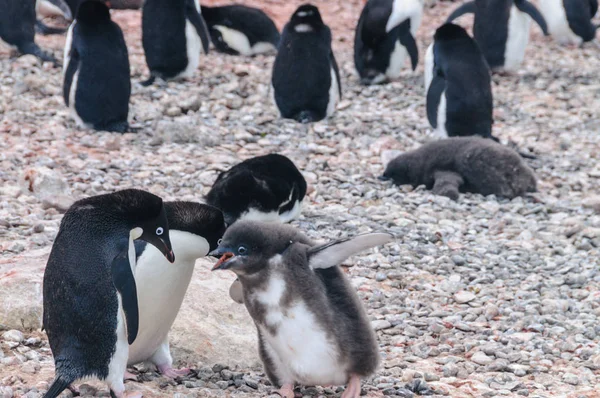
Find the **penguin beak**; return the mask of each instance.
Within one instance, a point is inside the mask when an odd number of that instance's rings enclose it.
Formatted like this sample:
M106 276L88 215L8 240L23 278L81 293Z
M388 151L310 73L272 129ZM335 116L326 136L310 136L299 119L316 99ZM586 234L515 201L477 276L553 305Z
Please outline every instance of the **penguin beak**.
M217 270L225 270L229 268L230 264L230 260L234 258L235 256L231 250L223 248L219 248L209 253L209 255L215 257L220 258L214 266L213 265L212 271Z
M175 259L175 256L171 246L171 244L169 240L165 241L164 239L160 238L160 240L164 247L163 250L161 250L163 254L170 263L174 263Z

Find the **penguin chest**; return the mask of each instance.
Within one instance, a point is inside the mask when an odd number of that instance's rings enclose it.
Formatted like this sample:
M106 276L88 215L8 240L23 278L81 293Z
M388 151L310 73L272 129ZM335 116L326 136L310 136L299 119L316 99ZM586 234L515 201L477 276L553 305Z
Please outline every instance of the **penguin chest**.
M186 19L185 33L186 39L186 50L188 62L186 68L176 78L188 78L192 76L199 65L200 58L200 54L202 50L202 46L201 39L196 29L190 21Z
M520 11L513 5L511 9L508 25L508 34L505 47L504 60L505 58L504 69L511 70L518 68L524 59L525 49L528 43L529 37L531 19L528 15Z
M448 134L446 128L447 114L446 110L447 108L446 91L444 90L441 94L438 106L437 113L437 122L436 135L440 138L447 138Z
M339 92L339 83L337 79L337 76L332 65L330 68L331 80L331 84L329 89L328 98L328 102L326 110L326 116L330 116L334 113L335 109L340 97Z
M396 41L395 46L390 55L389 64L385 74L389 79L395 79L400 76L400 72L406 61L408 54L406 48L399 42L401 41Z

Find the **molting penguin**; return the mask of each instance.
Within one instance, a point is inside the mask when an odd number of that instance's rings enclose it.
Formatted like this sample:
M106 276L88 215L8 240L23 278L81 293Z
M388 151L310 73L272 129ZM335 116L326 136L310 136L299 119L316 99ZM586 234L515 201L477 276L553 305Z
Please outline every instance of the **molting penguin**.
M479 135L486 138L493 138L491 134L493 119L493 101L490 72L488 65L476 42L472 39L464 29L457 25L446 23L436 30L434 37L434 41L427 51L425 62L425 87L427 95L427 116L431 125L441 137Z
M379 360L378 345L371 325L355 291L338 265L355 253L391 241L393 237L386 233L370 233L317 246L305 236L290 226L278 224L242 221L230 227L226 232L218 249L210 254L220 258L212 270L223 269L231 270L237 275L243 286L244 302L257 327L260 354L266 373L273 385L281 387L279 394L285 398L294 398L294 383L309 385L339 385L349 383L342 397L358 398L361 392L360 379L369 376L376 370Z
M91 0L83 2L79 7L76 18L69 30L65 46L63 67L64 77L63 94L66 105L70 108L73 117L80 127L125 133L129 126L127 121L131 88L129 63L127 47L121 29L111 20L109 8L103 2Z
M531 18L539 25L545 35L548 35L546 23L543 17L534 5L526 0L475 0L464 4L458 8L448 17L447 22L451 22L465 13L474 13L474 22L473 31L474 37L485 56L489 66L493 70L505 70L509 71L517 69L524 59L525 49L529 40Z
M43 294L44 305L43 322L54 358L56 370L55 380L44 397L55 398L72 383L79 379L92 377L106 381L113 397L124 397L123 379L126 369L129 345L135 340L138 330L138 305L134 275L135 271L135 251L133 241L139 238L155 246L171 263L175 259L171 248L167 218L161 197L143 191L130 189L109 194L91 197L75 202L64 216L50 254L44 275Z
M43 51L34 41L35 36L36 14L36 5L35 0L0 0L0 39L8 44L9 46L14 47L21 53L34 55L44 61L52 62L56 64L56 59L50 54Z
M328 26L323 23L318 8L307 4L299 7L284 28L279 45L273 69L272 80L275 102L283 118L291 118L303 123L319 121L332 114L341 96L341 86L337 64L331 46L331 32Z
M179 311L193 274L196 259L205 256L217 247L217 242L226 230L221 211L208 205L190 202L165 202L164 205L170 230L169 234L176 260L171 266L159 250L143 241L135 241L137 264L135 275L139 307L139 331L135 342L130 346L128 364L134 364L143 361L150 361L156 365L160 373L168 377L176 377L189 373L189 369L172 369L173 360L170 353L168 333Z
M209 49L209 41L207 28L201 14L199 0L145 0L142 11L142 42L148 67L150 71L150 78L141 85L148 86L158 77L164 80L171 79L190 78L198 67L201 52L208 53Z
M207 203L222 210L228 226L241 219L269 222L289 222L298 217L301 211L303 200L307 190L307 185L305 179L290 159L282 155L276 154L271 154L246 160L220 174L206 197Z
M394 79L398 77L408 55L411 61L412 69L415 70L418 62L418 50L415 36L421 21L423 9L423 3L419 0L369 0L363 9L355 32L354 53L355 65L360 76L362 84L374 84L381 83L388 79Z
M250 56L262 53L275 52L280 38L279 32L273 21L260 9L239 5L228 5L230 6L212 7L201 6L201 11L209 30L213 44L218 51L228 54Z
M597 26L592 23L592 19L597 12L598 4L597 0L540 0L540 10L547 22L549 31L553 38L562 44L569 44L580 45L584 42L592 41L596 35Z

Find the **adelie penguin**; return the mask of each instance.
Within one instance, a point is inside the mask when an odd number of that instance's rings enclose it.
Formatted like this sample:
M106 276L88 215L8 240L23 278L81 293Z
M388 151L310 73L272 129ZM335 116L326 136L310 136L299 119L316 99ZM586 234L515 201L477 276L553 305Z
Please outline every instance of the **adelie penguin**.
M142 42L148 67L150 71L150 78L141 84L147 86L153 83L156 78L160 78L164 80L190 78L198 67L201 53L207 54L209 50L209 40L207 28L204 19L202 18L199 0L145 0L142 11Z
M44 398L55 398L75 381L86 378L95 378L105 381L110 389L111 397L138 397L142 394L125 395L123 380L128 360L129 344L133 343L138 332L138 304L134 274L136 262L134 240L141 239L153 245L172 263L175 259L170 243L167 215L161 198L144 191L130 189L113 193L91 197L75 202L65 214L62 220L49 257L44 276L43 289L43 327L47 333L50 346L54 357L56 376Z
M540 0L540 10L547 22L549 31L553 38L562 44L582 45L584 42L588 42L594 40L598 26L592 23L592 19L596 14L598 7L598 0Z
M425 87L427 95L426 107L428 120L440 137L479 135L486 138L492 138L493 108L493 101L490 71L486 61L477 44L462 27L454 24L446 23L436 30L433 42L427 51L425 61Z
M124 133L129 129L128 122L129 102L131 90L130 71L127 47L121 30L118 25L111 20L109 9L104 2L90 0L82 3L79 7L74 21L69 29L65 46L63 66L64 77L63 92L65 103L70 108L72 116L80 128L89 128Z
M225 231L224 219L220 210L208 205L190 202L165 202L164 206L169 227L169 235L176 261L172 265L155 246L139 240L135 242L137 261L135 280L137 288L139 315L139 330L136 339L129 348L128 364L132 365L139 362L146 361L152 362L165 377L176 377L189 373L189 369L176 369L172 367L173 361L170 351L168 333L179 311L193 274L195 264L197 259L205 256L217 247L217 243Z
M261 9L239 5L227 5L229 6L213 7L202 6L201 11L209 30L212 42L217 50L224 53L235 55L253 56L257 54L275 52L280 38L280 33L272 20Z
M312 5L307 4L299 7L285 26L282 33L272 73L272 83L274 91L274 99L282 117L296 120L302 123L307 123L319 121L333 114L337 103L341 97L341 86L338 68L331 46L332 37L329 27L324 24L318 9Z
M415 36L421 22L423 7L421 0L369 0L363 9L355 32L354 53L354 62L363 84L378 84L390 79L398 78L408 55L413 70L415 70L418 63L418 50Z
M451 22L465 13L474 13L473 34L490 67L494 71L498 70L513 71L517 69L523 61L525 56L525 50L529 40L531 18L537 23L545 35L549 35L545 20L536 7L527 0L475 0L466 3L459 7L448 17L447 22Z
M361 392L360 379L374 374L379 362L378 345L368 317L355 291L339 266L348 257L363 250L390 242L393 237L386 233L371 233L318 245L289 225L243 221L239 221L227 230L218 248L210 254L220 258L212 270L231 270L237 275L243 286L244 303L257 328L260 355L267 375L274 386L280 387L279 394L287 398L294 398L294 384L313 385L348 385L341 397L358 398Z

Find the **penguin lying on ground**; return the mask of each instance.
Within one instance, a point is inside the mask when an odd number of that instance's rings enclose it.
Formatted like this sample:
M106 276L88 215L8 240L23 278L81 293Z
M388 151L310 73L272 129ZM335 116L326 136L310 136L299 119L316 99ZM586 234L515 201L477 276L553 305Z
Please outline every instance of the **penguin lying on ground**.
M493 71L500 70L512 71L518 68L523 61L530 34L530 23L532 19L538 24L545 35L549 35L545 20L536 7L526 0L475 0L466 3L459 7L448 17L447 22L451 22L465 13L474 13L473 34L490 67Z
M192 76L198 67L201 53L207 54L209 50L209 41L207 28L201 15L199 0L145 0L142 11L142 42L148 67L150 71L150 78L141 84L147 86L151 85L157 77L166 80L171 79L188 78Z
M213 44L218 51L228 54L250 56L262 53L275 52L280 38L279 32L273 21L260 9L239 5L228 5L230 6L212 7L202 6L201 11L209 30Z
M120 27L111 20L109 8L103 2L95 0L84 1L79 7L76 18L69 30L65 46L63 67L64 75L63 93L66 105L71 109L71 114L80 127L124 133L129 129L128 120L129 102L131 90L130 71L127 47Z
M306 385L339 385L349 383L343 398L358 398L361 392L360 379L369 376L376 370L379 360L378 345L371 325L355 291L338 265L352 255L366 249L389 242L393 237L386 233L366 234L317 246L305 236L290 226L280 224L240 221L227 230L218 248L210 254L220 258L213 270L223 269L234 271L243 285L244 302L257 327L260 355L267 375L274 386L281 387L278 394L287 398L294 398L294 382Z
M492 140L475 137L454 137L428 143L415 150L400 155L388 164L381 180L391 180L398 185L409 184L414 187L425 185L427 189L432 189L434 194L446 196L454 200L458 199L459 191L477 193L487 196L492 194L509 199L536 191L536 180L533 171L516 152Z
M410 59L413 72L418 64L418 49L415 37L421 21L423 9L423 3L419 0L369 0L364 7L356 28L354 47L354 60L356 68L363 84L376 84L381 83L388 79L394 79L398 77L408 55Z
M283 118L294 119L302 123L308 123L321 120L333 113L341 95L341 87L338 68L331 46L331 32L328 26L323 23L321 16L317 7L308 4L301 6L295 11L290 20L284 27L273 68L272 81L275 102Z
M33 55L44 61L56 63L56 59L50 54L43 51L34 41L35 37L36 13L36 7L35 0L0 0L0 39L12 47L15 47L20 53Z
M71 21L74 15L67 4L62 0L36 0L36 17L39 18L43 18L49 16L60 16L66 20ZM61 34L68 30L65 28L56 28L47 26L41 20L37 19L35 28L37 32L44 35Z
M442 138L450 136L462 136L479 135L485 138L493 138L491 134L493 121L493 100L490 71L486 61L477 44L464 29L457 25L446 23L436 30L434 37L434 41L427 50L425 62L425 86L427 98L426 108L429 122Z
M165 202L164 205L170 230L169 234L176 260L171 266L159 250L143 241L135 241L137 260L135 279L137 287L139 314L139 330L136 340L129 348L129 365L144 361L149 361L156 365L160 373L168 377L175 377L189 374L189 369L172 369L173 360L170 353L168 333L178 313L192 277L196 260L207 255L210 251L216 249L218 241L226 230L221 211L208 205L190 202Z
M549 31L553 38L562 44L569 44L580 45L585 42L592 41L595 37L598 26L592 23L592 19L596 13L598 8L598 4L597 0L540 0L540 10L547 22Z
M172 263L175 259L169 238L169 229L165 209L161 198L144 191L130 189L113 193L91 197L75 202L63 217L46 266L43 285L43 323L55 361L56 378L43 398L55 398L72 383L80 379L93 377L105 381L109 386L112 397L125 397L123 379L127 364L129 344L133 343L138 332L138 303L134 276L136 260L133 240L141 239L153 245Z

